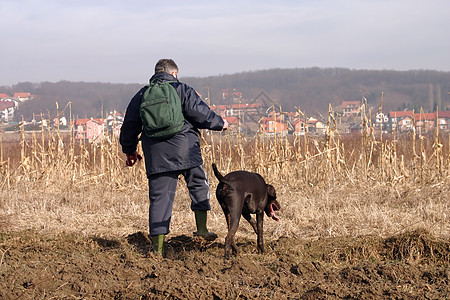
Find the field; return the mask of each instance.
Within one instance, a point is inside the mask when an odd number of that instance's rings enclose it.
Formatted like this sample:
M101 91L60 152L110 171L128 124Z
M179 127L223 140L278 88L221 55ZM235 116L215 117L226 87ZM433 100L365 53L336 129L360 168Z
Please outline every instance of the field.
M429 135L418 133L399 134L363 133L351 136L341 136L330 123L326 136L268 137L203 132L202 145L205 164L210 180L212 209L208 221L209 229L220 235L216 241L206 242L193 237L195 226L187 191L180 179L175 201L170 233L167 237L165 258L155 257L149 251L147 182L142 161L132 168L125 167L124 157L114 136L93 142L80 142L56 130L2 134L0 158L0 299L441 299L450 298L450 142L448 133L437 131ZM265 254L257 254L256 237L249 224L242 220L236 239L241 254L228 260L224 259L225 220L214 194L217 181L210 169L214 161L223 173L239 169L258 172L275 187L282 209L278 214L280 223L265 217Z

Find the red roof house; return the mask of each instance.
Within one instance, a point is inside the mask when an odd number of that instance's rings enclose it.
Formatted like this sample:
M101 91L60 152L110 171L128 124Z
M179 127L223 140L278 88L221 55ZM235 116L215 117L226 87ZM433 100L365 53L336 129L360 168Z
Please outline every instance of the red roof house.
M15 104L14 103L13 101L0 101L0 111L3 111L9 108L13 108Z
M33 98L33 97L34 96L29 93L14 93L14 98L16 98L21 101L25 101L29 100Z
M357 116L361 108L361 104L360 101L343 101L342 104L342 112L344 117L349 116Z
M104 129L104 119L96 119L93 118L89 119L78 119L75 121L76 135L75 139L87 139L91 141L100 138L102 138Z
M260 123L265 133L272 134L279 134L283 135L287 134L288 129L287 126L282 120L271 117L263 117L260 121Z

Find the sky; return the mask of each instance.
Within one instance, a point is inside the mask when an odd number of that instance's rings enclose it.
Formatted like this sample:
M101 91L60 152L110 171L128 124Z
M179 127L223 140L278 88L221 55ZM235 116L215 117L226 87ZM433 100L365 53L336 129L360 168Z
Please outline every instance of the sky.
M427 70L450 71L450 0L273 0L214 0L176 0L172 1L134 0L0 0L0 86L10 86L20 82L71 81L125 83L145 83L153 73L155 63L161 58L173 58L179 67L179 77L205 77L279 68L307 68L311 67L383 70Z

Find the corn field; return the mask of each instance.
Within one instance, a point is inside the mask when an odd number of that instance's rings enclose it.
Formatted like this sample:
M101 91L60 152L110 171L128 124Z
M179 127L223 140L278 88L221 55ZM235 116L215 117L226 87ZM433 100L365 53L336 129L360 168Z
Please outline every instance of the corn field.
M227 132L202 132L202 151L206 168L214 161L225 172L241 169L260 173L269 181L281 181L291 185L305 184L310 185L332 184L344 181L366 180L389 184L401 183L422 184L433 182L448 181L450 174L449 132L441 133L437 129L434 135L424 135L413 132L400 135L376 133L369 134L364 130L362 134L342 135L330 125L324 136L310 135L306 134L302 136L268 137L260 133L250 136ZM19 132L19 140L5 142L4 133L0 140L1 188L8 189L15 185L27 182L44 182L48 184L54 180L77 186L87 183L101 183L112 189L120 189L128 185L132 177L135 184L146 183L145 171L142 164L139 168L126 168L123 155L117 138L112 135L105 135L92 143L82 140L75 140L73 134L50 129L35 132Z
M450 141L448 132L440 132L437 128L432 135L413 132L401 134L394 132L388 134L369 130L369 122L362 117L363 129L360 134L340 134L330 112L326 133L319 136L306 133L301 136L269 137L260 132L253 136L242 135L235 132L217 132L203 131L201 136L203 157L213 193L216 181L211 169L211 163L215 162L224 174L234 170L246 170L260 173L267 181L275 186L284 211L286 222L283 228L269 228L273 234L301 235L308 236L360 234L370 233L389 234L414 225L419 214L421 219L416 223L422 226L435 228L438 234L449 234L448 186L450 182ZM131 168L125 166L125 158L116 136L106 135L92 142L75 139L73 132L61 132L57 129L46 129L26 133L22 128L14 142L3 132L0 141L0 181L2 197L0 204L5 220L3 226L21 228L30 221L41 229L58 227L57 219L71 229L78 224L101 220L100 213L106 220L101 227L121 226L124 214L137 221L132 227L146 228L145 221L147 181L144 164L140 163ZM384 205L383 211L406 201L413 194L415 199L408 209L416 208L409 217L394 221L386 221L386 213L390 215L387 219L398 218L387 212L377 214L375 223L368 215L373 205ZM213 224L220 223L219 227L223 227L220 207L216 211ZM174 220L174 226L189 226L191 220L185 221L179 217L180 223ZM34 215L44 211L52 213L35 221ZM436 197L428 201L430 190L440 190ZM367 228L363 229L349 222L367 222ZM398 216L405 207L398 206ZM370 195L370 190L376 187L377 191ZM354 214L361 214L360 220Z

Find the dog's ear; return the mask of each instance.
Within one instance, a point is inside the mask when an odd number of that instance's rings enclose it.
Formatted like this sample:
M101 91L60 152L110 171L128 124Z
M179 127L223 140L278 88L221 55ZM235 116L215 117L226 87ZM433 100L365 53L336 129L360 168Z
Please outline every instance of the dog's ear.
M267 191L269 196L273 198L276 198L276 193L275 189L272 185L268 184L267 185Z

